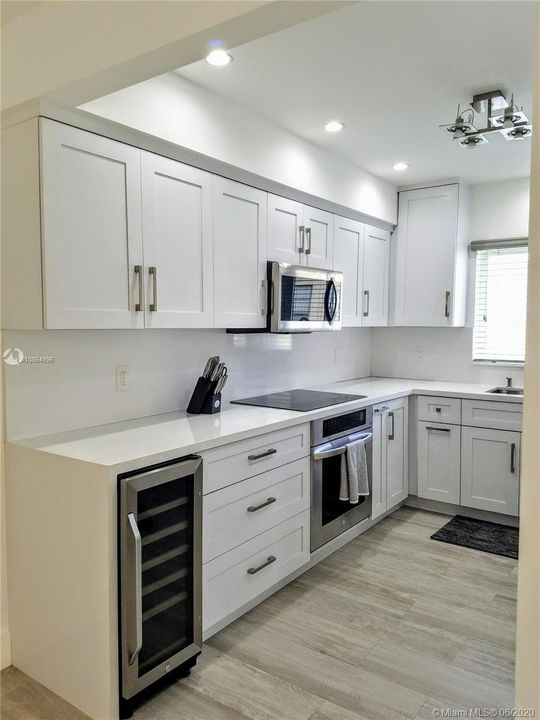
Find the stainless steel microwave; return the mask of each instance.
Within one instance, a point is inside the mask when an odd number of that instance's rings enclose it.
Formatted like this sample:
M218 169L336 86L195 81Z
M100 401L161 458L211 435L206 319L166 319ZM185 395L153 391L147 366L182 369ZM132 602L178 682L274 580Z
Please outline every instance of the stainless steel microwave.
M343 275L339 272L275 262L268 262L269 305L268 328L272 333L294 333L318 331L335 331L341 329L341 310Z

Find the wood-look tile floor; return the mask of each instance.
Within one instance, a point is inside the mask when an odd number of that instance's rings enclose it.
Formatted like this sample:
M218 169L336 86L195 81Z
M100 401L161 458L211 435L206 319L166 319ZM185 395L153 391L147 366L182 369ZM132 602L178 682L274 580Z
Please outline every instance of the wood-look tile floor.
M403 507L209 640L192 675L159 693L136 712L134 720L388 720L432 718L434 709L446 708L513 707L515 607L517 575L516 561L430 540L430 535L448 520L445 516ZM85 720L81 713L11 667L2 673L2 717L6 720Z

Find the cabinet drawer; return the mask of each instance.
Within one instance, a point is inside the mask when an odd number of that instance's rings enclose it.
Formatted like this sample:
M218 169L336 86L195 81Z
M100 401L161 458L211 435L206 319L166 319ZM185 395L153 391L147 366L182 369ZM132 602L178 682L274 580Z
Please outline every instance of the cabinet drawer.
M219 557L203 565L203 628L206 630L246 603L251 601L309 561L310 553L310 531L309 526L310 514L308 510L286 521Z
M516 403L500 402L477 400L463 400L462 424L468 426L521 431L522 427L522 403Z
M203 493L207 494L240 481L309 455L310 451L310 443L309 424L305 423L300 425L261 435L201 453L204 461Z
M454 424L461 424L461 399L431 396L418 396L418 419L423 421L432 422L438 422Z
M306 457L215 492L205 496L203 504L203 562L207 562L309 508L310 504L310 458Z

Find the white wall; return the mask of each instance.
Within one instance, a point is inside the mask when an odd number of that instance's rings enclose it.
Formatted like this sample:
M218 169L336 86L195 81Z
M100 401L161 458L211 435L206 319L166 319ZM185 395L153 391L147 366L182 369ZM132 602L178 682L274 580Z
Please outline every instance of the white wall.
M504 381L506 376L513 376L515 386L523 383L523 371L513 368L483 366L472 363L472 327L462 328L377 328L372 331L372 374L381 376L489 383L496 385ZM471 196L471 240L523 237L528 236L529 191L530 179L526 178L514 180L473 186ZM469 288L469 305L472 310L474 285Z
M337 333L314 333L310 335L274 335L264 334L228 335L223 331L205 330L46 331L40 332L14 331L4 332L4 347L18 347L28 356L54 356L54 364L24 364L19 367L5 366L7 422L7 439L45 434L177 410L185 409L195 382L209 356L219 354L228 365L230 379L224 391L224 400L297 387L308 387L356 377L368 376L370 372L371 330L350 328ZM115 367L129 364L129 391L115 392Z
M397 203L396 187L302 139L252 111L196 85L174 73L170 73L130 87L83 105L82 109L159 137L284 184L392 223L396 223Z

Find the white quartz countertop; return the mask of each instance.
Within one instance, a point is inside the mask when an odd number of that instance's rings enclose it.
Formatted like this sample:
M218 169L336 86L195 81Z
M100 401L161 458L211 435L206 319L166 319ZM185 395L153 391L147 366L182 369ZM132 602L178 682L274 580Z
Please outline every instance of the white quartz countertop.
M310 389L366 395L364 399L306 412L301 412L250 406L226 404L219 414L190 416L183 412L170 413L35 438L11 441L13 444L111 468L120 472L172 459L257 435L396 398L414 394L421 394L486 400L500 402L522 403L523 397L487 394L492 385L372 377L345 381Z

